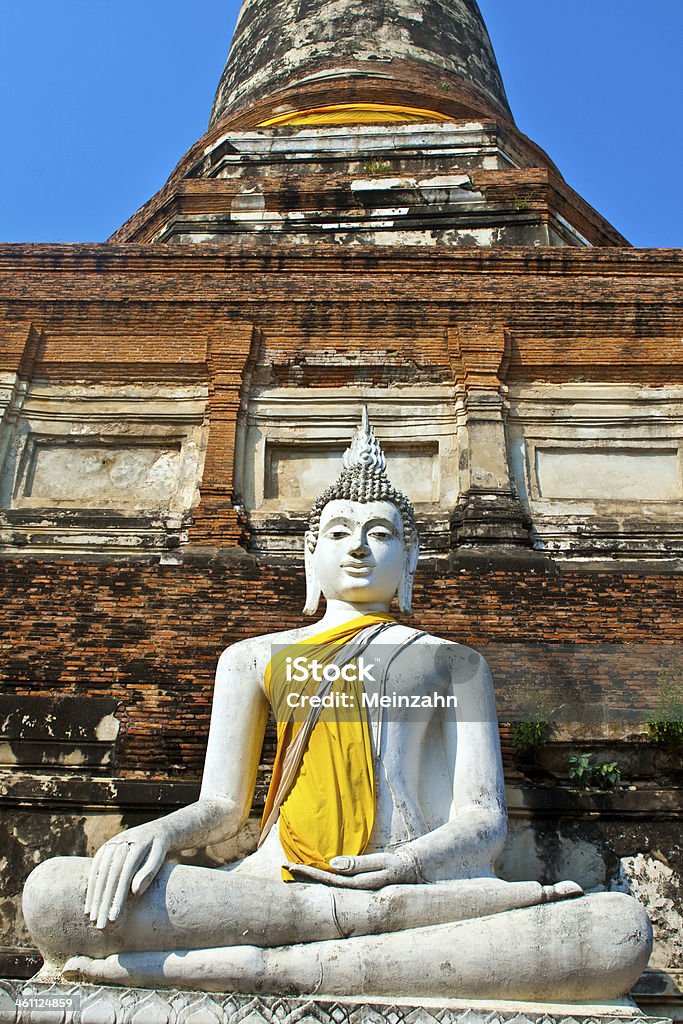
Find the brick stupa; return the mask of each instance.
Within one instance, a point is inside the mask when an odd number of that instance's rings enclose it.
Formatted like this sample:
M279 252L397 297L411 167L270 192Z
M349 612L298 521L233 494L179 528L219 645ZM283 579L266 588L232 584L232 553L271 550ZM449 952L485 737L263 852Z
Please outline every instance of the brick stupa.
M663 870L675 903L680 891L680 769L664 747L654 747L643 724L674 671L682 630L683 486L681 472L683 381L681 251L635 249L563 180L548 156L516 128L481 14L474 0L337 0L323 3L246 0L208 129L157 194L103 245L0 245L0 547L3 611L1 707L4 726L1 802L7 822L0 845L5 874L0 964L8 976L28 975L37 965L19 910L22 883L37 861L62 853L85 854L122 828L191 801L200 781L216 658L233 641L297 624L303 604L302 537L310 502L336 474L341 455L365 404L391 465L392 480L415 503L424 558L417 575L414 618L424 629L484 649L494 668L502 720L533 676L544 644L552 654L543 671L573 700L599 709L590 723L559 722L536 755L521 755L502 728L513 832L504 869L523 878L573 877L590 888L628 878L645 901ZM589 751L597 762L621 761L624 790L617 795L583 792L567 775L567 756ZM658 988L676 984L675 927L656 917ZM260 812L272 749L267 748L254 816Z

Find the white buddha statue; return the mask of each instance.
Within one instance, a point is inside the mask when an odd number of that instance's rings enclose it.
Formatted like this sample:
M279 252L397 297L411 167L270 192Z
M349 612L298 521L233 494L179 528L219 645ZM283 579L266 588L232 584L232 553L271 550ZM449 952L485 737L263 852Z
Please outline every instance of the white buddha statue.
M194 804L106 841L94 858L58 858L39 865L27 881L24 897L25 920L46 961L42 977L78 979L121 985L283 994L377 997L513 999L588 1002L617 1000L633 985L648 962L652 933L645 911L632 897L615 893L586 896L573 881L553 886L499 880L492 867L506 840L507 816L494 698L487 662L473 650L398 623L389 611L396 594L401 612L409 614L419 548L412 506L387 480L385 459L364 414L338 481L316 501L306 539L307 614L315 615L322 593L327 601L323 617L313 625L236 643L222 654L218 667L201 797ZM180 851L218 845L244 830L251 807L269 706L277 711L278 749L258 850L238 861L214 869L175 862ZM362 659L372 661L375 696L363 684Z

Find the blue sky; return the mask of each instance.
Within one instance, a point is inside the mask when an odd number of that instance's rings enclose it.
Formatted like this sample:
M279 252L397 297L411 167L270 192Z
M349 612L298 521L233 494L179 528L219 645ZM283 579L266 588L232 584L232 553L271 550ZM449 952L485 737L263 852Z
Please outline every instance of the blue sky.
M0 117L3 131L0 165L0 241L102 241L162 185L179 158L205 130L216 86L224 64L238 9L238 0L201 0L192 6L185 0L0 0ZM568 182L637 246L683 246L683 204L680 185L683 162L683 62L679 54L683 32L683 2L675 0L599 0L480 0L518 126L551 155Z

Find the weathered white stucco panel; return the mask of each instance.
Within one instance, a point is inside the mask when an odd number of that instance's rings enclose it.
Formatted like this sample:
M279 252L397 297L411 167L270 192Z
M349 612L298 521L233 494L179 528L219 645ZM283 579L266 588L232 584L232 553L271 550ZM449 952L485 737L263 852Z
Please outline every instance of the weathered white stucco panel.
M579 552L591 545L597 557L605 552L662 555L683 550L683 389L600 383L578 383L561 385L515 385L509 389L506 432L511 474L521 499L531 513L537 546L560 552Z
M447 533L449 512L455 505L459 491L459 443L454 388L429 386L384 388L348 387L341 395L338 389L278 388L254 393L240 427L236 468L236 485L256 531L282 516L306 517L316 496L338 476L344 450L360 418L362 406L367 403L373 425L387 455L389 476L396 487L406 492L422 518L443 519L442 530Z
M21 403L16 402L16 385L4 419L0 419L0 503L5 529L0 528L0 542L12 544L23 531L29 533L22 543L42 545L41 534L53 546L67 545L69 549L97 547L107 543L106 534L110 528L112 544L137 546L138 534L125 538L125 518L135 518L139 524L154 516L156 523L151 532L165 530L172 521L177 529L197 503L209 428L206 422L207 388L203 385L184 387L160 385L75 385L68 387L40 383L23 385ZM91 514L98 517L86 526L84 518ZM107 515L117 518L107 527Z

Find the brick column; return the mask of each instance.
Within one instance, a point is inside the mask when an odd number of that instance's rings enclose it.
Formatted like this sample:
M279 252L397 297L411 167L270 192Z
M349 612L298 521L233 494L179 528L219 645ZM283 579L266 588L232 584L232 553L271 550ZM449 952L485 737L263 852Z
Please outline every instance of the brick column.
M10 451L15 441L15 430L18 419L34 369L35 364L44 349L45 340L42 331L37 330L34 325L26 323L18 326L17 331L9 331L4 337L0 346L0 507L10 506L13 480L13 468L6 465Z
M200 487L200 502L193 515L193 525L190 532L190 544L194 546L232 547L244 542L246 525L243 517L235 505L234 476L237 421L242 401L246 395L256 348L258 344L258 333L251 324L238 324L210 340L207 349L207 368L209 380L209 400L208 404L209 434L203 475Z
M530 521L513 488L508 463L505 429L504 380L510 356L510 337L503 327L475 327L466 329L450 328L448 332L448 346L454 376L461 389L458 420L463 441L460 468L460 495L452 519L452 546L469 545L530 546Z

